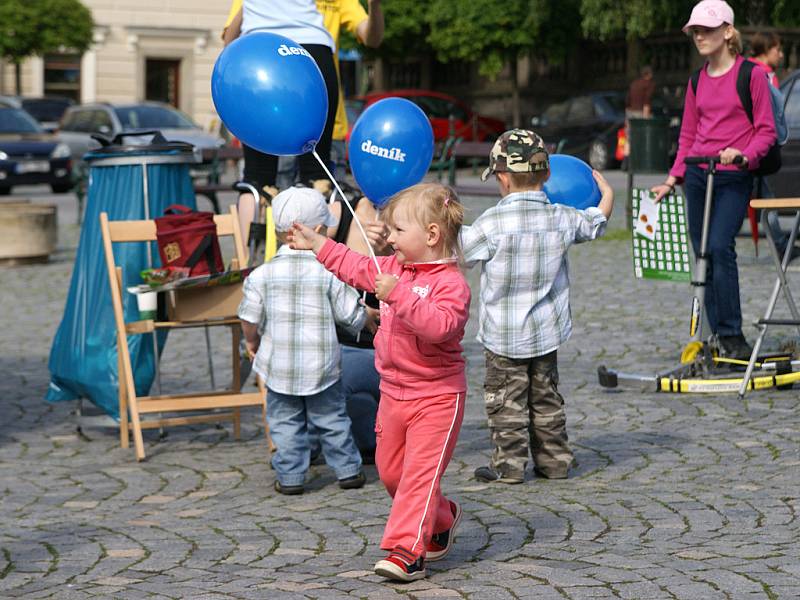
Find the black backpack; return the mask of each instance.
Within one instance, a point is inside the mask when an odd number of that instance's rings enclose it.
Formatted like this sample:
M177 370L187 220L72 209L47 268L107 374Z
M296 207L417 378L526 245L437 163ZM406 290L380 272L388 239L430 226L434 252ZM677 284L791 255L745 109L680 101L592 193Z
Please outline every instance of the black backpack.
M750 84L752 73L756 65L750 61L745 59L741 64L738 71L736 84L737 94L751 124L753 123L753 106L752 97L750 91ZM780 146L776 141L761 160L757 169L753 171L755 175L762 176L770 175L779 171L782 164ZM693 91L696 97L701 70L699 69L692 74L690 80Z

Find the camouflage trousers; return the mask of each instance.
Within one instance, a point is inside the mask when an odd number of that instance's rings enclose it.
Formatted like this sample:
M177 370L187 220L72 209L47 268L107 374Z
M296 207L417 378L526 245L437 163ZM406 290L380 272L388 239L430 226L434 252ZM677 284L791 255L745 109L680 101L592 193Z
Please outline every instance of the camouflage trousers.
M564 401L557 389L558 376L556 351L539 357L519 359L504 357L485 349L486 373L484 388L484 397L493 446L491 468L506 477L523 477L528 460L529 448L537 473L549 478L564 478L574 461L568 442Z

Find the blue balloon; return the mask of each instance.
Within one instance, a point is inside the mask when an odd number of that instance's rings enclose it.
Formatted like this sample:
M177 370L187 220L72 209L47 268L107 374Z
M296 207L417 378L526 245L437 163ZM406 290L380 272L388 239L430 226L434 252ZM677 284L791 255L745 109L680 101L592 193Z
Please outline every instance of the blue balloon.
M218 114L229 130L245 144L262 152L275 155L295 155L309 152L315 147L322 134L327 119L328 99L325 81L316 63L307 50L289 38L266 32L254 32L241 37L225 48L216 61L212 75L212 98Z
M360 116L352 129L348 150L350 163L354 178L365 195L378 207L383 206L392 195L421 181L430 167L434 146L433 132L429 119L421 109L410 101L402 98L391 97L380 100L367 108Z
M593 177L591 167L583 161L570 155L554 154L549 157L551 175L544 185L544 190L551 202L568 205L578 209L585 209L589 207L598 205L601 197L599 188Z

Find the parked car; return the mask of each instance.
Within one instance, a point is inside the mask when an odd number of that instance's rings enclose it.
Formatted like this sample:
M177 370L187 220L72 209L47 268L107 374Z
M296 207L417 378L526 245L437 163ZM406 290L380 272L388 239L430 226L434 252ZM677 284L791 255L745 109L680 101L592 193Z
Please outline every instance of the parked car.
M444 142L450 136L450 114L454 119L453 123L455 136L467 141L493 141L506 130L505 123L501 120L475 113L462 101L450 95L425 89L398 89L380 92L375 92L355 97L348 102L350 109L348 116L351 128L355 121L351 115L362 111L379 100L390 97L401 97L412 101L424 111L431 121L435 142Z
M110 139L123 132L132 133L138 130L160 130L167 140L189 142L200 150L222 147L225 141L220 137L206 132L186 115L169 105L155 102L120 104L98 103L78 105L69 108L64 115L59 130L59 138L70 147L74 159L80 160L86 152L99 147L99 143L90 136L98 134Z
M65 193L72 188L70 152L69 147L54 136L44 131L37 121L22 109L6 106L0 107L0 195L8 195L15 185L42 184L49 184L55 193Z
M617 91L605 91L577 96L550 106L540 115L531 119L532 128L544 138L549 151L573 155L583 159L596 169L600 170L619 167L624 157L622 146L625 142L625 93ZM675 109L662 98L656 96L653 100L653 114L670 118L671 156L675 156L680 126L680 111Z
M75 104L73 100L69 98L57 96L47 96L38 98L34 98L15 96L2 96L0 99L0 104L9 105L16 108L21 108L25 110L38 121L45 131L50 132L55 132L63 115L67 108Z
M789 140L781 149L782 167L778 172L767 179L771 191L778 197L797 197L800 193L800 70L794 70L781 84L780 89L784 96L784 109L786 121L789 132Z

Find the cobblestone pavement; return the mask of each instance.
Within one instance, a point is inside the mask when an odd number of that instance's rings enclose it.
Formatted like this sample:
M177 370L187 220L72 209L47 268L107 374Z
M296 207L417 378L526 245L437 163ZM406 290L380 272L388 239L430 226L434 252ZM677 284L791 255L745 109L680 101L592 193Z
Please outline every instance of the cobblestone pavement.
M122 450L113 429L91 428L78 435L73 403L47 404L42 400L48 381L47 360L53 335L60 320L77 240L71 199L51 196L36 201L57 199L61 209L60 248L49 264L0 270L0 598L435 598L637 599L800 598L798 391L751 393L742 401L734 395L686 396L600 390L594 373L600 363L628 371L649 373L673 365L686 338L689 299L687 286L633 279L629 243L619 231L598 242L576 247L571 255L575 333L560 352L562 391L567 401L569 432L580 465L568 480L546 481L531 475L523 486L483 485L472 479L473 469L488 462L489 446L481 395L482 355L472 322L466 340L470 387L463 431L443 486L466 510L454 551L445 561L429 565L429 578L409 585L390 584L371 572L390 501L370 466L368 486L343 492L326 466L312 466L307 494L290 499L275 493L258 411L248 412L241 441L234 441L230 428L175 428L161 441L156 430L146 432L147 461L137 464L132 450ZM167 345L164 380L168 389L189 389L206 379L202 332L174 332ZM739 239L746 334L751 337L774 279L765 258L755 259L750 240ZM217 380L224 381L227 340L220 334ZM794 339L787 328L768 337L772 349ZM489 200L467 200L475 215ZM619 207L615 227L620 227L624 211Z

